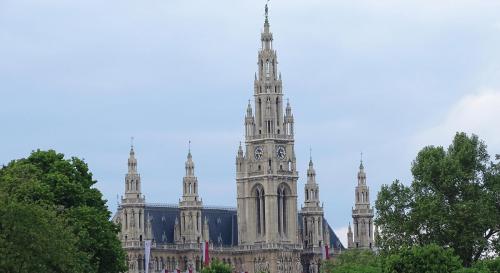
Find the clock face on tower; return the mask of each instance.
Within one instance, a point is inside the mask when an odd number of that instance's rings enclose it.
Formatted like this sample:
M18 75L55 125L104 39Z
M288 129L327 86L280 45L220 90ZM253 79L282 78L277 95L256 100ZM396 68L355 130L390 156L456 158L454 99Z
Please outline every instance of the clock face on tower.
M280 145L281 146L277 146L276 153L278 159L282 160L284 159L286 155L286 151L285 147Z
M257 146L255 149L254 153L255 159L260 160L262 158L263 154L263 148L261 146Z

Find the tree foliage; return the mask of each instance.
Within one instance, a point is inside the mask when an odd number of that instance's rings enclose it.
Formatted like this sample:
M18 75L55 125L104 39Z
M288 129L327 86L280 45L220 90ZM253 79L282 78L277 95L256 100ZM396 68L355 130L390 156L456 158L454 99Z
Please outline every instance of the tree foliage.
M63 220L58 217L54 211L47 210L37 205L28 204L10 200L2 193L0 200L1 204L0 209L0 272L84 272L79 261L86 258L85 254L76 248L77 239L65 226Z
M401 247L399 250L392 253L376 253L371 251L365 250L352 249L344 252L332 260L323 261L321 269L321 273L500 273L500 258L493 259L479 260L470 267L463 267L461 259L454 252L453 248L446 248L433 244L422 246L418 245L411 247Z
M381 262L380 257L373 252L368 250L360 250L354 249L342 253L337 257L333 260L328 260L323 262L321 270L324 273L381 273L382 269L380 263Z
M455 255L452 249L445 249L434 244L423 246L416 246L409 248L402 249L396 253L387 257L384 262L384 272L391 273L418 273L427 272L452 273L462 268L461 261L459 257Z
M457 133L452 143L446 151L443 147L428 146L422 149L418 154L412 165L413 181L409 187L397 181L389 185L384 185L378 195L376 203L377 214L376 223L380 229L379 236L376 241L383 252L393 253L406 246L435 244L452 248L461 259L464 265L469 266L475 261L492 253L499 254L500 212L500 172L498 164L492 163L486 149L486 145L474 135L468 136L464 133Z
M22 266L10 258L17 253L25 255L22 249L36 248L46 250L38 255L45 255L50 258L37 260L45 266L60 262L57 258L60 251L65 250L75 254L75 258L68 254L68 267L73 269L29 270L25 270L21 267L9 270L2 268L4 264L0 262L0 272L86 272L105 273L122 272L126 270L124 253L117 237L118 227L110 221L110 214L100 192L92 186L97 182L92 177L87 165L84 161L77 158L65 159L63 155L52 150L44 151L39 150L32 153L28 158L15 160L0 169L0 193L7 199L7 203L12 204L5 213L19 211L17 219L14 212L8 220L3 218L0 226L3 242L8 248L4 250L12 256L1 256L2 260L8 260L10 266ZM28 233L32 232L34 237L27 236L28 240L22 240L16 241L16 237L4 235L17 232L17 230ZM32 209L34 213L28 217L26 213L21 212ZM30 219L38 224L32 226L26 219ZM4 230L10 226L13 230Z
M220 261L216 260L215 260L211 262L209 266L203 268L201 272L204 273L232 273L232 269L231 266Z

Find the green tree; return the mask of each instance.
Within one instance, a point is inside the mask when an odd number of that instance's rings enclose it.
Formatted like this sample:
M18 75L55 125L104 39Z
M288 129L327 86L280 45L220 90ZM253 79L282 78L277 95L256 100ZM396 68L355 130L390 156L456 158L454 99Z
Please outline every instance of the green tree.
M0 272L32 273L33 272L85 272L81 266L80 260L86 259L85 253L78 250L76 237L61 219L57 216L55 212L36 205L23 203L8 199L5 194L0 194L0 244Z
M54 225L61 229L70 230L76 240L75 245L78 251L84 254L79 261L84 272L107 273L121 272L126 271L125 256L117 237L118 227L110 221L111 214L106 206L101 193L94 186L96 182L92 177L87 165L84 161L77 158L65 159L63 155L52 150L44 151L39 150L32 153L28 158L15 160L0 169L0 192L6 195L13 201L30 205L37 206L55 214L59 221L53 221ZM29 241L25 241L22 246L28 247Z
M209 266L204 267L201 272L204 273L232 273L232 269L231 266L220 261L216 260L215 260L211 262Z
M327 260L322 263L321 271L324 273L381 273L382 271L380 257L372 251L366 250L360 250L354 249L342 253L337 257L333 260Z
M434 244L423 246L416 246L409 248L401 249L397 254L393 254L387 257L384 262L384 272L389 273L422 273L426 272L433 273L452 273L462 268L461 261L459 257L455 255L452 249L445 249Z
M470 266L475 261L491 253L499 254L500 212L500 172L498 164L491 162L484 143L474 135L469 137L464 133L457 133L452 143L446 151L443 147L428 146L422 149L418 154L412 165L413 183L408 187L396 181L390 185L384 185L378 195L376 203L377 214L376 223L381 230L377 239L380 248L383 252L392 253L403 247L416 244L420 245L435 244L453 248L465 266Z

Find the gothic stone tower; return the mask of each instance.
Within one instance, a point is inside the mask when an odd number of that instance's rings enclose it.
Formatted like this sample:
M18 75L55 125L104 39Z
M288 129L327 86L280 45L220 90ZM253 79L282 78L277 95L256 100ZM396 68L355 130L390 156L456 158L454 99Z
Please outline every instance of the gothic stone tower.
M198 195L198 182L197 178L194 174L194 163L192 159L191 151L189 150L186 163L185 164L185 176L183 179L183 196L179 203L180 215L180 219L177 219L174 227L175 240L177 244L194 243L200 243L203 241L202 222L202 211L203 205Z
M320 251L320 247L324 246L323 223L323 207L319 203L319 187L315 180L316 174L313 165L312 159L310 159L309 166L307 173L307 182L304 189L305 193L305 206L301 209L303 222L302 235L304 248Z
M309 167L307 171L307 182L304 187L304 194L305 198L304 205L301 210L301 216L302 225L301 234L304 251L301 258L304 268L303 272L311 273L315 273L319 272L319 267L321 263L322 249L326 243L327 246L330 241L330 235L327 227L324 223L324 214L322 205L320 205L319 190L319 186L316 182L316 174L311 157L309 163Z
M144 215L145 199L141 192L141 178L137 170L137 160L135 156L134 146L131 146L128 162L128 172L125 177L125 195L121 200L120 208L122 212L120 221L122 228L121 232L122 240L126 242L134 242L145 240L148 236L146 226L148 219L148 217Z
M293 117L288 103L285 115L283 111L283 97L281 77L278 73L276 52L272 47L273 38L269 24L266 4L266 14L263 32L261 34L261 48L258 54L258 72L255 77L254 86L254 95L255 117L252 113L252 108L249 101L245 122L245 156L240 145L236 161L237 183L237 204L239 245L250 245L271 243L292 244L297 244L297 180L296 161L294 151L293 124Z
M349 224L348 237L348 248L368 248L370 249L374 247L373 228L373 222L374 212L370 205L369 193L369 189L366 183L366 174L364 170L363 162L361 161L358 174L358 184L355 189L355 206L352 210L352 214L354 229L354 235Z
M122 227L118 235L127 254L127 261L129 269L128 273L134 273L138 272L144 262L144 252L143 241L153 239L152 224L152 218L146 211L145 197L141 191L141 178L137 170L137 160L135 156L134 146L131 146L128 161L128 171L125 177L125 194L121 199L117 214L113 221Z

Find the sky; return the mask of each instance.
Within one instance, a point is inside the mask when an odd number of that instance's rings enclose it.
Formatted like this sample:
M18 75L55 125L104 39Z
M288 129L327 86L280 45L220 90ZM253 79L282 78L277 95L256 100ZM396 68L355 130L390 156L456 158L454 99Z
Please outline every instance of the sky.
M0 0L0 159L0 165L25 156L35 149L53 149L66 155L85 158L112 212L117 207L117 195L123 195L130 139L133 135L143 192L148 202L178 203L189 139L199 182L199 191L205 205L236 206L235 159L239 142L244 140L244 116L248 99L253 96L253 82L264 19L264 1L234 0L207 1L203 0L72 0ZM485 141L491 154L500 152L500 0L270 0L269 15L286 97L290 99L295 119L295 147L299 172L299 207L303 200L303 186L311 147L326 218L344 243L354 201L354 191L361 151L373 202L381 186L398 179L407 184L411 183L411 163L420 149L427 145L449 145L456 131L476 134Z

